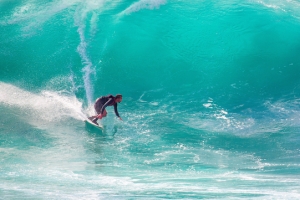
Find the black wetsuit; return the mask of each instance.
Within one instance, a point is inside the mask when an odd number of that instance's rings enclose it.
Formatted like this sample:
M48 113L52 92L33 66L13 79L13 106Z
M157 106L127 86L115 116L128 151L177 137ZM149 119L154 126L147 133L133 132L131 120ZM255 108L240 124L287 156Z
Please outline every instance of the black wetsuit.
M103 114L104 111L107 106L114 106L114 110L117 117L120 117L117 109L117 102L115 102L115 97L113 95L109 95L107 96L103 96L97 99L94 105L95 111L96 109L97 114Z

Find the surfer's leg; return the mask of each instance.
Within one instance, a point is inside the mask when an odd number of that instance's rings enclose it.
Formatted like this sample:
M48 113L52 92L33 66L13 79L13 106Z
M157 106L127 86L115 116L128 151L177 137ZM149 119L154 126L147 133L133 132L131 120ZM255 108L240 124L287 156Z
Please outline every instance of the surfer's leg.
M101 112L102 105L100 104L95 104L95 106L94 107L97 114L96 116L92 116L93 118L92 122L98 125L97 120L102 118L103 117L99 118L99 115Z
M88 117L88 119L92 121L93 119L97 117L98 113L98 109L99 110L97 106L96 105L95 103L94 107L95 111L97 114L93 116Z
M88 117L89 120L97 124L97 122L96 121L97 121L97 115ZM98 113L98 111L99 110L98 107L96 103L94 104L94 108L97 114ZM95 119L96 119L96 120ZM95 120L95 121L94 121Z
M99 119L103 119L101 118L106 117L107 113L105 109L104 109L103 113L96 116L98 120Z
M98 125L97 120L98 120L97 115L92 121L91 119L92 122Z
M102 117L106 117L107 115L107 111L104 109L102 116Z
M92 121L93 123L97 125L99 125L97 122L98 119L96 118L93 120Z

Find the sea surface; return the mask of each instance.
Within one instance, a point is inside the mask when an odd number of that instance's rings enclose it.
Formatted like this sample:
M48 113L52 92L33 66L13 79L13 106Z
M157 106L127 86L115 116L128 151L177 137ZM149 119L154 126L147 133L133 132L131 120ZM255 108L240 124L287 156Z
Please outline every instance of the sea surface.
M0 0L0 199L202 199L300 199L300 0L228 0L212 1L194 0ZM104 132L84 124L85 117L94 114L93 103L100 96L119 93L123 94L123 101L117 106L123 122L115 116L112 106L107 108L108 116L100 122L105 126Z

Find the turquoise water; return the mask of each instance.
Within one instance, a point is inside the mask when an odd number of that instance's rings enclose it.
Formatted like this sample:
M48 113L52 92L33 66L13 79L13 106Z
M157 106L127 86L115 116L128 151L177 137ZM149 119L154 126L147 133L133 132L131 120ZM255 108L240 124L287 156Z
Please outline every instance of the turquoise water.
M88 1L76 0L22 0L16 1L0 0L0 199L203 199L300 199L300 119L300 24L300 1L242 1L234 0L214 2L210 1L123 0L115 1L93 0ZM86 126L83 121L87 115L93 114L93 102L100 95L123 93L123 100L118 106L123 122L114 117L113 108L108 108L108 117L101 122L106 127L104 132Z

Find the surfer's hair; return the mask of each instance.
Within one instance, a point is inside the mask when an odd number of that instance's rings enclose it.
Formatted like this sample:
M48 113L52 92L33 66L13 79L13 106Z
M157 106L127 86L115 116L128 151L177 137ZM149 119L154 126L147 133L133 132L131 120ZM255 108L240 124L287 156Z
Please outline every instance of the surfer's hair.
M121 94L117 94L115 98L122 98L122 95Z

